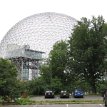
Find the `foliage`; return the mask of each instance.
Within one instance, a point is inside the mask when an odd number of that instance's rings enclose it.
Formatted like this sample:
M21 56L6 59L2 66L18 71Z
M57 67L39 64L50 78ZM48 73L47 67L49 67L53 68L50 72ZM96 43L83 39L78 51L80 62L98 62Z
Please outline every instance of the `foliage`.
M107 89L107 83L103 80L101 81L97 84L97 92L100 93L102 92L100 91Z
M23 97L21 98L25 97L26 98L27 97L29 93L28 86L28 81L22 81L18 80L17 87L16 86L16 91L15 91L17 96L16 97L16 98Z
M104 67L106 53L107 49L107 41L106 37L107 33L107 24L105 24L103 17L98 16L100 17L97 18L93 17L92 20L88 20L87 18L82 18L78 23L73 30L72 37L70 37L69 43L70 45L69 50L69 56L68 67L71 73L71 74L76 75L86 80L90 85L92 89L92 91L96 93L96 85L100 79L100 78L103 74L105 70L105 65Z
M41 76L46 83L49 84L51 83L52 75L50 68L51 67L47 64L43 64L45 65L41 65L40 70L40 72Z
M62 87L62 85L61 80L56 77L52 79L51 83L51 87L53 91L57 94L61 91Z
M11 61L4 59L1 58L0 61L0 96L3 96L4 99L8 96L12 98L15 97L14 94L16 89L17 83L17 72L16 68L11 62Z
M34 79L30 81L29 80L28 86L28 90L31 95L43 95L45 91L45 89L47 86L42 78L36 78Z
M52 74L52 78L59 77L57 78L61 79L61 81L63 84L66 79L65 70L66 70L66 66L68 58L67 51L68 53L67 49L68 45L65 41L59 41L58 43L57 41L53 47L53 50L51 50L50 55L49 59L50 57L50 66L49 64Z
M33 103L34 102L28 99L30 98L20 98L16 100L16 104L23 105L29 105Z

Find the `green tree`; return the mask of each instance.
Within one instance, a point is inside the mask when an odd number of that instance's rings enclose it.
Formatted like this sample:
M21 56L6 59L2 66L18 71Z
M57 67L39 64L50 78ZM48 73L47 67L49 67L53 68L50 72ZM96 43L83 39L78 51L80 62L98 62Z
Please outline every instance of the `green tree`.
M45 91L45 90L47 87L47 85L45 81L40 77L41 78L36 78L30 81L29 80L28 87L29 93L32 95L43 95Z
M70 45L69 50L69 57L68 66L71 73L72 74L79 76L84 79L90 84L92 92L95 93L96 93L96 87L98 83L98 82L103 74L104 70L105 72L104 62L105 64L105 59L107 48L107 38L106 40L107 32L107 25L104 21L103 17L98 16L100 17L97 18L93 17L92 20L88 20L87 18L82 18L81 21L79 21L75 27L74 27L72 35L70 38L69 43Z
M50 84L51 83L52 75L50 68L51 67L47 64L43 64L45 65L41 65L40 70L40 74L44 81L48 84Z
M0 61L0 96L7 97L5 96L14 97L14 94L16 89L15 88L17 85L17 72L16 68L11 62L11 61L4 59L1 58Z
M44 90L52 90L56 92L54 93L59 93L62 87L62 84L60 79L56 77L52 78L52 72L51 72L49 64L45 64L41 66L40 69L41 73L41 77L42 81L44 81L45 86L44 84Z
M60 92L62 88L62 84L60 79L56 77L52 79L51 86L53 91L57 94L59 94L59 92Z
M50 55L49 59L50 57L50 64L49 62L50 69L52 73L52 78L58 77L63 83L66 81L65 70L66 70L67 58L68 60L67 50L68 44L64 41L59 41L58 43L57 41L53 47L53 50L51 50Z

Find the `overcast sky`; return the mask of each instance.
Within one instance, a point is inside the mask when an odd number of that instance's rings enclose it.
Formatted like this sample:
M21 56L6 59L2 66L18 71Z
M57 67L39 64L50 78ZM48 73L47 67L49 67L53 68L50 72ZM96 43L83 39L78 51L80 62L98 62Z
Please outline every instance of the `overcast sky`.
M16 24L16 23L24 18L34 14L45 12L51 12L62 13L70 16L76 18L74 19L80 20L81 17L85 17L90 18L93 16L95 16L102 15L107 22L107 0L0 0L0 42L4 36L12 26Z

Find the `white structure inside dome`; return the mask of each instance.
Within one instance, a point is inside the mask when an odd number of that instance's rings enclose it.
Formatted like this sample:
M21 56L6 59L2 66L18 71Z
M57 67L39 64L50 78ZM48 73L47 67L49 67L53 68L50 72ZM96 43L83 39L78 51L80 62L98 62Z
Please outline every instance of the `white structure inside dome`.
M42 13L33 15L22 20L12 27L7 33L1 42L0 47L0 56L5 58L6 56L7 50L11 50L12 49L7 49L11 44L15 44L21 46L25 45L29 45L31 49L44 52L46 53L46 57L47 56L52 48L54 43L60 40L64 40L68 39L69 36L71 36L72 29L75 24L76 24L76 20L73 18L69 16L61 14L56 13L52 13L46 12L48 13Z

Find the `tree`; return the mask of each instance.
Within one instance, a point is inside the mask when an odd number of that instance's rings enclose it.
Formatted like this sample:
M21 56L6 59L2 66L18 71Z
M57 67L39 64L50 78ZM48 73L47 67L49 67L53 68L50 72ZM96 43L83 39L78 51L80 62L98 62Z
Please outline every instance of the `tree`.
M41 65L40 70L40 72L41 76L46 83L49 84L51 83L52 75L50 68L51 67L47 64L43 64L45 65Z
M68 57L67 53L68 51L67 50L68 44L64 41L59 41L58 43L57 41L53 47L53 50L51 50L50 55L49 59L50 57L50 64L49 62L50 69L52 73L52 78L59 77L57 78L62 79L60 80L64 83L66 81L65 72L67 61Z
M47 89L47 84L41 77L37 77L39 78L36 78L28 82L28 90L31 95L43 95L45 91L46 87Z
M15 88L17 85L17 72L16 68L11 62L11 61L4 59L1 58L0 61L0 96L7 97L5 96L14 97L14 94L16 89Z
M76 26L75 26L73 30L72 37L70 37L69 44L70 44L69 49L69 59L68 63L69 69L72 73L76 75L77 74L82 78L86 80L90 85L93 93L96 93L96 86L98 82L103 74L104 70L105 71L104 67L105 59L107 48L107 38L106 40L107 32L107 25L104 21L103 17L101 16L100 18L100 16L97 18L93 17L92 20L88 20L87 18L82 18L80 22L79 20Z
M62 89L62 84L60 79L56 77L52 79L51 86L53 91L57 94L59 94L59 93Z

